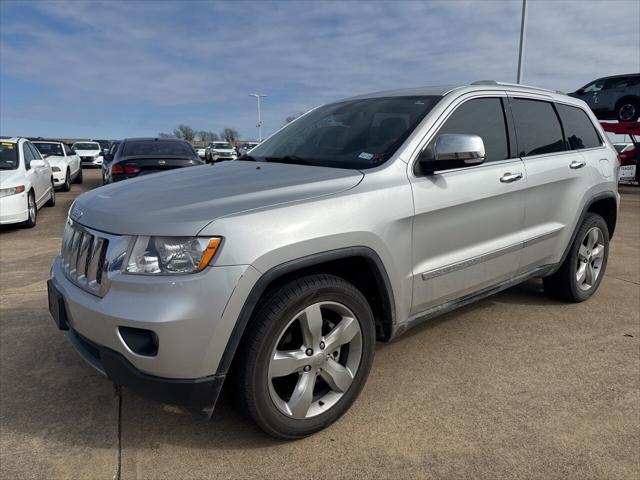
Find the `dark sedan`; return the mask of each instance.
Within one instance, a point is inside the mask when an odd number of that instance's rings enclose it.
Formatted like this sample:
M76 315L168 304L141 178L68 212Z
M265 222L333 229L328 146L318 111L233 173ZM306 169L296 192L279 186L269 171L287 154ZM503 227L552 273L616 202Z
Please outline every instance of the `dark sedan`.
M180 168L204 164L188 141L176 139L154 138L133 138L122 140L115 150L109 152L104 159L109 164L108 168L104 173L104 183L111 183L143 175Z

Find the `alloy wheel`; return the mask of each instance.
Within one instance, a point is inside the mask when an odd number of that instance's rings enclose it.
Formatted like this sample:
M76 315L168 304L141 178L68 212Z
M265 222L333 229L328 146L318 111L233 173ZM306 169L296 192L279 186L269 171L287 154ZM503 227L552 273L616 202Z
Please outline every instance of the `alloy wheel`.
M599 227L593 227L587 231L582 241L578 251L578 258L576 276L577 284L580 289L584 291L591 289L595 284L601 272L601 268L604 260L605 250L604 234Z
M32 195L28 195L28 213L29 219L33 222L35 221L36 215L36 209L35 200L34 200Z
M362 332L359 322L351 310L344 305L336 302L323 301L311 305L295 315L288 323L281 334L272 352L268 370L269 395L280 412L289 417L297 419L305 419L319 415L327 411L339 401L350 388L361 362L363 345Z

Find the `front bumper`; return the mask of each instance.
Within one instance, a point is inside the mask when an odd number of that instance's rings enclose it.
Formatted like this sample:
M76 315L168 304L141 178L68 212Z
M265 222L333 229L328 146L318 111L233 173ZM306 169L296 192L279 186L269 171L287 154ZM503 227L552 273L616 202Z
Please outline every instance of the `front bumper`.
M119 353L105 347L98 345L83 337L72 329L68 329L68 338L80 356L100 372L118 385L126 387L147 398L170 404L182 405L188 408L202 413L208 416L213 411L225 379L225 375L216 375L192 380L178 379L170 379L144 374Z
M13 224L23 222L28 219L27 199L26 192L21 193L0 198L0 224Z
M66 178L66 170L62 170L58 172L56 172L52 171L52 176L54 183L54 187L58 187L62 186L65 182Z
M226 372L219 372L218 367L237 317L233 312L225 312L235 290L242 275L253 267L247 266L210 267L194 275L156 277L109 272L109 290L101 298L76 286L64 274L59 256L53 263L51 278L48 282L50 292L50 309L55 319L54 311L58 310L58 316L65 319L57 323L61 330L68 329L71 342L85 360L117 384L124 385L143 395L163 402L185 405L191 408L211 412ZM140 329L153 332L157 341L157 351L152 354L142 354L126 341L122 331L127 328ZM54 303L51 294L57 298Z

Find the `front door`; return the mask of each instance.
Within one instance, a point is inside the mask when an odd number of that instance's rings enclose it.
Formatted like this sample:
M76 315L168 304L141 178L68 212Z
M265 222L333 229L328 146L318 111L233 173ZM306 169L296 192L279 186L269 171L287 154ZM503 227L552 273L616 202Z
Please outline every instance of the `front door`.
M512 141L508 133L505 110L506 96L498 92L491 96L470 96L460 100L450 107L449 113L429 143L442 133L477 134L484 140L486 155L484 165L437 172L432 175L422 175L414 169L409 173L413 191L415 210L413 234L413 296L412 315L418 315L428 309L499 283L516 275L522 254L524 215L524 189L526 185L526 174L521 159L513 158Z

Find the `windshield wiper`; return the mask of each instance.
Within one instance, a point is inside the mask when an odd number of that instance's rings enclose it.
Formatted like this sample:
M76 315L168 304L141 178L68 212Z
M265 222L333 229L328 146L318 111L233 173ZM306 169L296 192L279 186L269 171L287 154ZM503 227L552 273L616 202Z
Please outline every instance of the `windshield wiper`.
M282 163L291 164L310 165L314 165L314 164L305 159L295 155L286 155L288 156L276 157L265 157L265 161L269 162Z
M237 160L252 161L257 161L254 157L245 154L245 155L240 156Z

